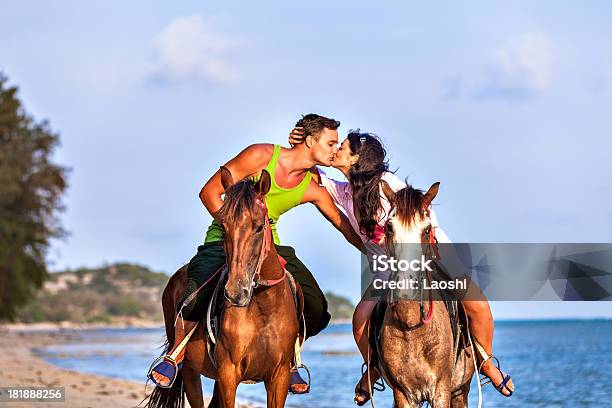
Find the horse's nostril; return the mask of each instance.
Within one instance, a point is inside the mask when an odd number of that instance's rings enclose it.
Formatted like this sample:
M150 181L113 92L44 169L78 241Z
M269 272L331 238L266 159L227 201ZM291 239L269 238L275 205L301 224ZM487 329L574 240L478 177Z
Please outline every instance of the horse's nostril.
M248 302L250 296L250 292L249 287L244 285L240 281L240 283L235 284L230 287L225 287L225 296L233 305L240 306L245 306Z

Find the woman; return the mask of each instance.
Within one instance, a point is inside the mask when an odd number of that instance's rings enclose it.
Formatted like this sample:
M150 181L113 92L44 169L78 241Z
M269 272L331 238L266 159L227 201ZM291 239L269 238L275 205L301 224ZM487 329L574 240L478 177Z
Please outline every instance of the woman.
M382 191L382 181L386 182L395 192L403 188L407 185L394 174L388 171L388 164L386 160L386 152L378 138L374 135L356 130L350 132L342 143L331 165L343 173L349 182L337 181L329 178L319 169L320 184L326 188L338 206L342 207L353 227L361 236L364 241L381 246L384 245L386 221L391 210L391 205ZM493 320L488 301L483 301L463 301L462 305L468 315L472 334L482 347L480 372L489 378L499 392L509 397L515 388L509 377L494 365L492 359ZM362 299L356 307L353 317L353 333L359 349L365 361L369 361L369 342L368 338L369 318L377 301ZM357 383L355 390L355 402L360 406L366 403L371 397L366 389L368 382L368 370ZM451 242L439 226L434 211L430 209L432 224L439 242ZM288 142L292 145L303 142L301 128L296 128L290 134ZM381 376L375 369L371 376L372 383Z

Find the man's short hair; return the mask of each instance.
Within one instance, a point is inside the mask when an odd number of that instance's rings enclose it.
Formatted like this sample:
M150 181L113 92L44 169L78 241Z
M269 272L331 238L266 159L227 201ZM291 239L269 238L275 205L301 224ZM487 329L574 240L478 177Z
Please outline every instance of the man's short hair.
M318 141L320 137L320 133L323 129L327 128L332 130L336 130L340 126L340 122L334 119L325 117L317 114L309 113L311 114L303 115L301 119L297 121L295 127L302 127L304 136L305 137L312 135L314 139Z

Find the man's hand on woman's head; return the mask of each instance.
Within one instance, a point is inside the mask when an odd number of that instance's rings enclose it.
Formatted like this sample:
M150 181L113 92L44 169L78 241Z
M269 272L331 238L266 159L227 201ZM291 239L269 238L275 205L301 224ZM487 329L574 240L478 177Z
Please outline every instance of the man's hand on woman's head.
M288 141L289 143L292 147L296 145L304 142L304 134L303 127L297 127L293 128L289 135Z

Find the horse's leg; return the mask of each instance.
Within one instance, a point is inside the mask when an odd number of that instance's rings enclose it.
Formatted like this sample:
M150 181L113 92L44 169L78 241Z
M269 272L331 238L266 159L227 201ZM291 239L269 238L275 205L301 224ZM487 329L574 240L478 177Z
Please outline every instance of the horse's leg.
M453 395L451 399L451 408L467 408L468 404L468 400L469 390L460 393L458 392Z
M185 365L182 370L185 392L191 408L203 408L204 406L201 381L200 374L187 365Z
M466 367L465 366L461 367L468 373L464 373L461 377L463 379L464 377L467 381L459 387L452 390L451 395L451 408L466 408L468 405L468 398L470 390L470 381L473 375L473 364Z
M239 381L236 369L232 366L228 367L220 367L219 372L219 377L217 381L219 395L220 407L225 408L234 408L235 404L236 393Z
M219 408L221 407L220 400L220 396L219 392L218 381L214 381L214 387L212 396L209 404L207 408Z
M394 388L393 390L394 404L394 408L419 408L420 404L418 403L410 402L406 397L402 390L398 388Z
M283 365L284 368L277 369L275 375L270 380L265 382L265 385L267 393L267 408L280 408L284 407L290 383L290 368Z
M431 408L450 408L451 404L451 401L450 378L448 382L444 381L440 381L437 385L434 392L434 397L431 402Z

